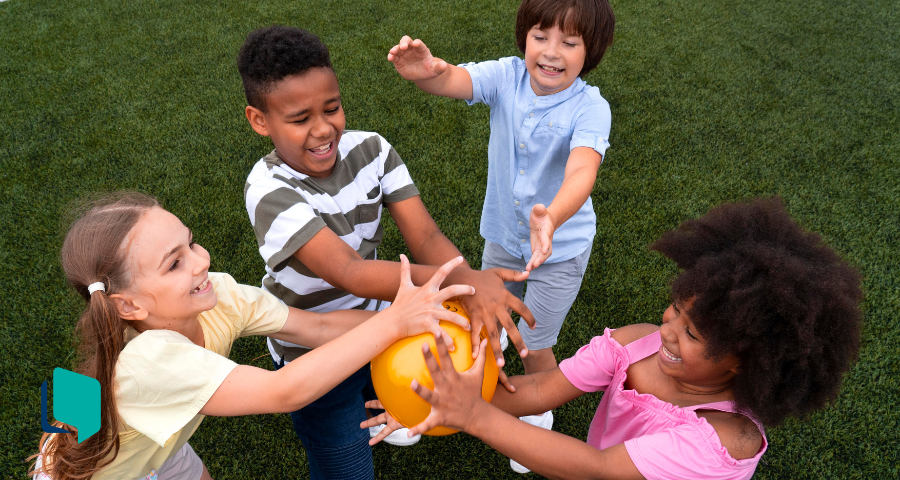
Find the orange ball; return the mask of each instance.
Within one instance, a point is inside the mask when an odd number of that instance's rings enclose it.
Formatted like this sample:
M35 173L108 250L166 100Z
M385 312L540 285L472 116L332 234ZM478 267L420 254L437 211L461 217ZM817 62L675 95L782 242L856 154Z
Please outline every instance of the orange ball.
M400 339L371 361L371 373L376 394L387 412L405 427L410 428L424 421L430 413L431 405L418 396L410 387L411 381L415 378L421 385L434 390L434 385L424 361L421 347L427 340L433 354L439 363L434 336L429 333ZM451 322L441 321L440 325L452 337L456 349L449 353L455 369L460 373L473 367L471 334ZM489 402L492 398L497 386L499 370L495 362L492 347L487 343L485 367L482 389L482 397ZM457 313L470 320L460 303L456 301L447 301L443 303L444 308ZM453 434L458 431L440 425L427 431L425 435L437 436ZM482 328L480 338L486 338L486 331Z

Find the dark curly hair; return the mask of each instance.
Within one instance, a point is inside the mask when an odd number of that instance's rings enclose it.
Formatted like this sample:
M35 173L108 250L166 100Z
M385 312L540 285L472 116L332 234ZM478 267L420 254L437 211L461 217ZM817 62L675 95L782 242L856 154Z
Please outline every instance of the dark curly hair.
M857 271L824 244L820 236L804 230L790 218L779 197L718 206L699 219L685 221L677 229L666 233L650 247L676 262L683 271L673 280L672 293L676 300L694 299L688 314L707 343L707 355L715 361L733 353L739 361L739 369L734 379L733 392L738 409L753 416L767 426L779 425L787 416L801 417L822 407L837 396L843 375L858 356L860 323L861 278Z
M332 68L328 49L317 36L307 31L294 27L275 25L255 30L248 35L238 54L237 63L238 70L241 76L248 104L267 113L266 97L278 82L288 76L302 74L310 69L320 67Z

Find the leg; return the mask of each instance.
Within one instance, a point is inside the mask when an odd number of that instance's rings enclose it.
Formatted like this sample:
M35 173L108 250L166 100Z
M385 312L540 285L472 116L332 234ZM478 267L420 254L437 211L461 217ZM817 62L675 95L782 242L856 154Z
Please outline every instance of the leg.
M359 428L359 424L366 419L363 392L370 377L369 365L366 365L323 396L303 408L290 414L295 432L300 439L307 454L310 471L310 478L316 480L338 480L351 479L368 480L374 478L374 468L371 448L368 444L369 436L367 431Z

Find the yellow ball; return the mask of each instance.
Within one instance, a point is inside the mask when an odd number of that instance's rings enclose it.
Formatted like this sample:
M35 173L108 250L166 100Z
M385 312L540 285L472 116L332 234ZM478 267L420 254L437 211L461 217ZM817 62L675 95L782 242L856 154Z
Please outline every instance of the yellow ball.
M423 386L433 390L434 385L424 361L421 346L427 341L436 360L437 356L435 340L433 334L427 333L402 339L396 342L371 361L371 373L376 394L388 413L404 426L410 428L422 422L430 413L431 405L419 397L409 386L414 378ZM456 348L450 355L454 367L459 373L473 367L471 334L451 322L441 321L441 326L453 339ZM482 397L489 402L492 398L497 386L499 370L496 364L491 346L487 345L485 367L482 389ZM455 301L447 301L443 303L444 308L457 313L470 320L460 303ZM440 425L424 433L428 435L437 436L453 434L457 431ZM486 338L486 332L482 327L481 338Z

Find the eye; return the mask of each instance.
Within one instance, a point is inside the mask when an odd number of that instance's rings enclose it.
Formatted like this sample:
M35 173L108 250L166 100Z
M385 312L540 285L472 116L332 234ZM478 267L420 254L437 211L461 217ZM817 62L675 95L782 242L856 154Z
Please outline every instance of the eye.
M685 331L688 336L692 339L694 340L698 340L697 337L692 334L688 328L685 328Z
M292 122L293 123L297 124L301 124L305 123L308 119L308 117L304 117L306 118L299 119Z
M338 113L336 112L340 111L341 107L339 104L338 106L332 109L328 110L326 110L326 113L331 114Z
M541 35L535 35L532 37L536 40L541 41L545 40L545 37Z
M573 47L573 48L578 45L577 44L573 42L564 42L565 45L569 47Z
M193 249L193 248L197 243L197 242L192 240L192 241L189 242L189 249Z
M172 264L168 270L168 271L172 271L176 269L180 263L180 260L175 260Z

